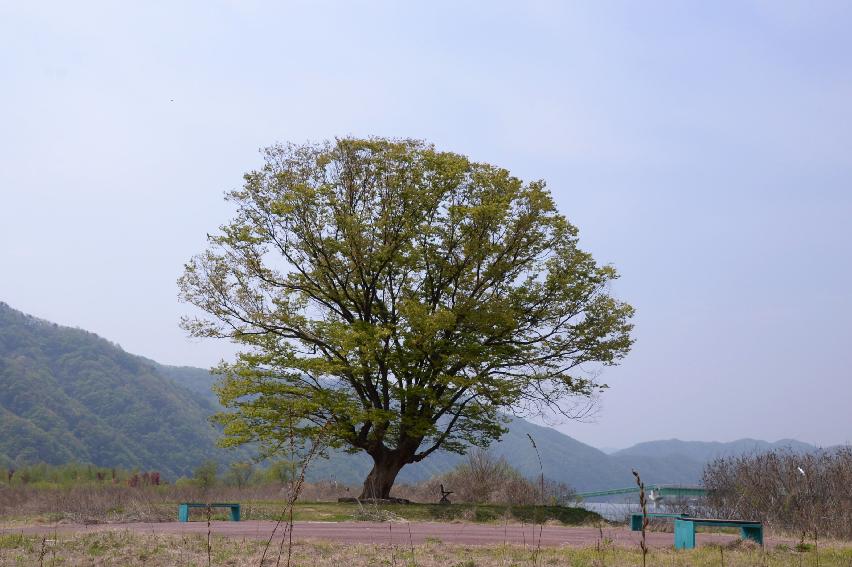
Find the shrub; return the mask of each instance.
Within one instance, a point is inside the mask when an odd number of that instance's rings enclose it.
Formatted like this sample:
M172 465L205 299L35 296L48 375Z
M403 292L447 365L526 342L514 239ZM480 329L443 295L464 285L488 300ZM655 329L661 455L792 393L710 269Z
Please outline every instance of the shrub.
M708 504L712 511L719 516L758 519L775 528L805 536L823 537L828 536L846 539L852 538L852 500L849 488L852 484L852 448L848 446L833 450L801 455L788 450L777 450L754 455L720 458L708 464L704 471L703 480L708 492Z
M443 484L446 489L454 492L449 498L455 502L507 504L515 506L545 503L553 505L567 505L575 493L567 484L544 480L544 496L538 483L526 478L502 457L496 457L489 452L481 449L475 449L468 454L466 460L451 471L407 490L407 495L416 500L437 501L440 495L439 485Z
M207 460L194 470L193 476L196 486L205 491L216 485L216 478L218 467L218 465L215 461Z

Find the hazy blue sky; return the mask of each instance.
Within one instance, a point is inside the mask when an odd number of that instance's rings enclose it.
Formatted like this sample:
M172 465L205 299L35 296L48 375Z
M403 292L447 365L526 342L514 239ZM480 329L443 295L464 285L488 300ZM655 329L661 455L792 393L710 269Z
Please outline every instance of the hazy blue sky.
M229 217L222 193L239 185L244 172L262 163L257 149L275 142L319 140L347 134L419 137L444 148L507 167L524 179L545 178L564 213L580 228L582 245L623 273L615 292L637 307L635 348L622 365L603 374L610 386L595 423L567 423L559 429L591 444L620 447L654 438L718 440L791 437L824 444L852 441L852 4L848 2L287 2L2 2L0 10L0 300L40 317L97 332L131 351L168 363L208 366L232 351L226 344L189 342L176 323L189 308L178 303L175 281L187 259L204 248L205 236Z

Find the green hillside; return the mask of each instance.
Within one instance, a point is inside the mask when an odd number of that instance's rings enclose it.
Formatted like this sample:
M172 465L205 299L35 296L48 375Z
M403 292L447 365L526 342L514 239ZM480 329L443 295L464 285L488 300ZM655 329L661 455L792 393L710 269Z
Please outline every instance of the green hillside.
M169 477L187 474L205 459L227 460L229 455L214 445L217 435L207 418L215 409L210 401L175 383L159 366L146 359L126 353L119 347L89 332L60 326L25 315L0 302L0 464L87 462L103 466L136 467L158 471Z
M212 406L218 410L220 407L216 396L212 389L212 385L218 378L207 370L195 367L162 365L153 361L148 361L152 366L156 367L161 374L181 386L198 395Z
M249 451L228 452L215 446L217 434L208 417L219 408L210 387L216 378L200 368L167 366L127 352L93 333L61 326L26 315L0 302L0 466L40 462L57 464L75 461L99 465L156 470L171 478L188 474L203 461L211 458L220 462L251 457ZM609 455L552 429L514 418L506 435L490 449L530 478L539 474L538 459L527 435L532 435L540 451L545 477L570 484L579 491L629 486L633 481L630 469L637 468L647 483L699 483L704 463L715 456L757 451L781 444L803 450L814 447L788 440L773 444L749 440L731 443L703 443L672 440L644 443ZM315 462L308 474L310 480L331 479L350 485L360 485L372 465L367 455L338 452ZM415 483L450 470L465 457L439 451L420 463L403 468L398 482Z

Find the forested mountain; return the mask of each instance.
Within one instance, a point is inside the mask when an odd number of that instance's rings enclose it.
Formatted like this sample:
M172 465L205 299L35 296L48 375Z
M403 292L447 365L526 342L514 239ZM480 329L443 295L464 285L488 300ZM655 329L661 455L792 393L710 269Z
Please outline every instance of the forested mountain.
M0 464L86 462L104 466L138 467L158 471L170 477L188 473L204 459L226 460L229 454L215 447L217 433L207 420L215 408L209 399L177 384L163 367L146 359L126 353L118 346L89 332L60 326L26 315L0 302Z
M200 396L218 410L219 408L218 399L213 391L212 386L218 377L210 373L208 370L195 367L162 365L153 361L148 360L149 363L154 366L165 376L169 378L177 384Z
M0 302L0 466L37 462L62 463L73 461L158 471L171 478L189 473L205 459L221 461L250 458L250 451L226 451L215 446L217 434L208 417L219 408L210 388L215 379L208 371L199 368L167 366L125 352L118 346L90 332L56 325L24 314ZM511 422L508 433L490 449L531 478L539 474L539 463L527 434L535 438L546 478L568 483L579 491L631 486L631 468L639 469L646 483L698 483L705 462L717 456L755 452L780 446L800 451L816 450L813 446L787 439L773 444L748 439L732 443L685 442L676 440L643 443L610 455L554 430L517 419ZM354 486L362 482L371 465L369 457L339 452L315 462L308 474L311 480L332 479ZM464 456L437 452L423 462L403 468L399 482L417 482L453 468Z

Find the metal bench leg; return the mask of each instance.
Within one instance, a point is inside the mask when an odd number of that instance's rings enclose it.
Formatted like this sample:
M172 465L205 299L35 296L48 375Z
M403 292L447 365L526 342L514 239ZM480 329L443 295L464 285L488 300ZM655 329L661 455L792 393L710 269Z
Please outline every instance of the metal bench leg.
M643 520L643 516L640 514L631 514L631 531L641 531L642 527Z
M763 544L763 531L762 526L741 526L741 539L746 540L751 540L757 543L762 546Z
M691 549L695 548L695 526L694 522L675 518L674 523L674 531L675 549Z
M189 510L188 506L184 505L179 505L179 509L178 520L180 522L188 522L189 516Z
M240 507L241 506L237 505L235 506L231 506L230 510L231 514L231 521L239 522L240 520Z

